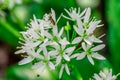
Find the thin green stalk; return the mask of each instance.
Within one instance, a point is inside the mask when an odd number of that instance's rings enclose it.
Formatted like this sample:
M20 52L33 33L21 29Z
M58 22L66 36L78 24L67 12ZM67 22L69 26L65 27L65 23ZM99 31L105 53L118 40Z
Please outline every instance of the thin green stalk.
M74 29L72 35L72 40L76 37L76 33Z
M73 52L74 53L81 52L79 51L83 48L81 47L80 47Z
M68 41L70 41L70 37L69 30L67 30L67 35Z

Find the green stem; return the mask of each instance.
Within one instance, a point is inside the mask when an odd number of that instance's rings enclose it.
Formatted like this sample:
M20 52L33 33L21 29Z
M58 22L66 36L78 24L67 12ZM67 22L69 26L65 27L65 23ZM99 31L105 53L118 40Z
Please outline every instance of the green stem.
M5 28L10 32L16 37L18 38L21 37L21 36L17 30L15 29L9 24L4 20L1 19L0 21L0 25Z
M67 35L68 41L70 41L70 37L69 30L67 30Z
M76 37L76 33L74 29L72 35L72 40Z
M74 53L81 52L79 51L83 48L81 47L80 47L73 52Z

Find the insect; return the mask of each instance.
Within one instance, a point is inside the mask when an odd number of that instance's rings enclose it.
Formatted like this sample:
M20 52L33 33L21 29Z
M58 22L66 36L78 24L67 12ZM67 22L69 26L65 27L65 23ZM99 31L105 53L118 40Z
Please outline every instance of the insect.
M54 25L55 25L55 22L52 17L51 13L50 12L48 20Z

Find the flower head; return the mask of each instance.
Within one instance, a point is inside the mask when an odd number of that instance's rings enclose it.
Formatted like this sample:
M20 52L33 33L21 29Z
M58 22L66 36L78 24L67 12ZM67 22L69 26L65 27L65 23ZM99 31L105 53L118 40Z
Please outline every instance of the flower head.
M78 12L76 8L71 8L71 9L69 9L69 11L67 9L64 10L67 12L68 15L69 15L69 17L67 17L63 15L63 17L64 17L70 20L74 21L80 19L81 17L83 17L84 14L85 14L86 9L82 13L80 13L80 8L78 8ZM70 17L70 18L69 18Z
M106 46L103 44L96 46L93 47L93 46L83 43L82 42L82 47L84 51L82 53L78 53L73 55L74 57L78 57L75 59L80 60L84 58L85 58L86 55L88 59L90 62L90 63L94 65L94 62L92 58L101 59L99 60L104 60L105 58L99 54L98 54L97 50L98 51L104 48Z
M120 76L120 73L119 73L116 75L112 75L112 69L108 70L99 71L101 72L98 74L95 73L93 77L95 80L116 80L118 76L119 74Z
M33 15L34 18L30 23L28 26L26 31L19 32L21 33L23 37L20 42L21 46L17 48L20 49L14 53L19 54L26 54L22 57L25 57L19 62L19 66L20 65L26 64L32 62L33 64L32 68L35 69L39 69L38 74L39 75L41 75L43 71L47 68L47 65L51 70L55 70L57 68L55 67L61 66L59 73L59 78L61 78L64 70L64 68L66 72L69 76L70 74L69 67L69 63L71 62L73 58L77 58L75 59L79 60L83 59L86 55L90 63L94 65L94 62L92 58L95 58L100 60L104 60L105 58L99 54L98 55L98 51L104 48L105 46L104 44L96 45L96 47L94 43L96 43L98 44L103 42L100 39L100 37L96 37L94 34L94 30L98 27L103 26L98 24L102 21L94 19L91 20L90 17L91 13L91 9L90 8L86 8L81 14L80 9L79 7L78 10L75 8L71 8L70 11L69 11L65 9L66 12L68 13L69 17L67 17L63 15L62 16L74 22L73 28L71 26L71 24L67 23L67 25L64 31L64 27L62 27L58 28L58 23L61 17L61 15L57 20L56 17L55 12L52 8L51 11L51 13L47 14L44 15L43 19L38 19L34 16ZM72 30L73 29L72 35L70 34L71 28Z

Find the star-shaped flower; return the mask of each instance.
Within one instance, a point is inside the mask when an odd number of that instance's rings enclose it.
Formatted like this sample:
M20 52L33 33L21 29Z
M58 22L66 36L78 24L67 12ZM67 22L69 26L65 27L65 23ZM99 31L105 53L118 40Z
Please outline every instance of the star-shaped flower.
M39 72L38 70L38 75L42 75L40 74L45 70L48 65L50 69L53 70L55 69L55 66L53 62L49 60L51 59L49 54L48 53L46 48L44 48L43 51L43 56L42 54L40 58L37 59L41 60L39 62L34 64L32 67L34 69L38 68L36 69L40 68Z
M95 72L94 77L93 75L94 80L116 80L117 78L120 74L119 72L117 75L112 75L112 69L109 70L104 70L99 72L101 73L97 74Z
M90 45L83 43L82 42L82 47L84 51L85 52L79 53L77 53L72 56L74 57L78 57L75 59L80 60L84 58L85 58L86 55L88 59L93 66L94 64L94 62L92 58L101 59L99 60L104 60L105 58L99 54L98 54L97 50L98 51L104 48L106 46L104 44L100 44L100 45L94 47Z
M76 8L72 8L68 11L66 8L65 10L70 17L70 18L66 16L62 15L64 17L67 19L74 21L79 19L82 18L86 11L86 8L81 14L80 12L80 8L78 8L78 12Z

